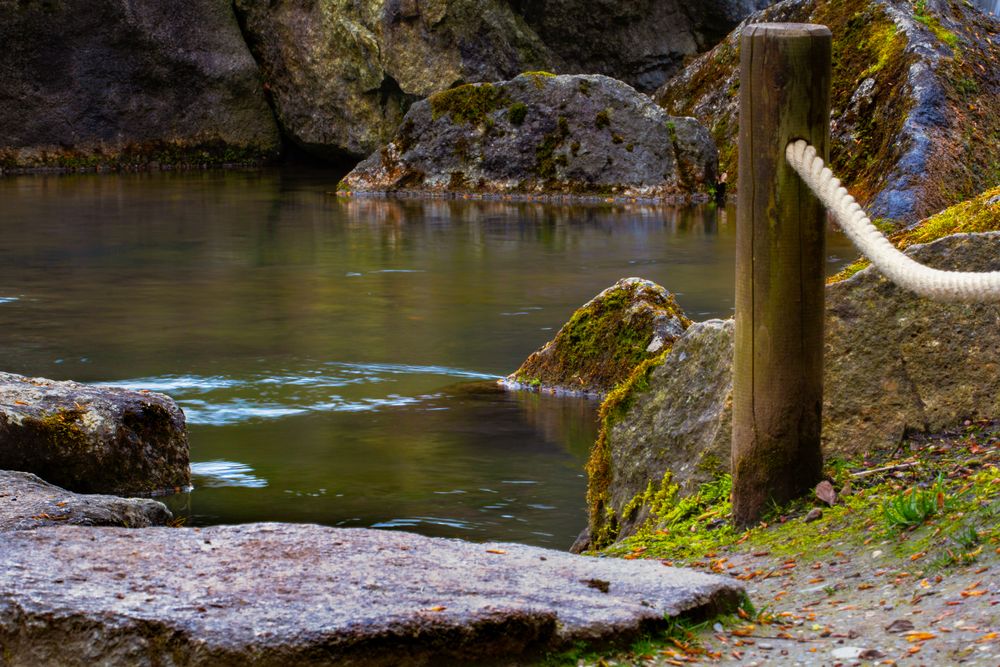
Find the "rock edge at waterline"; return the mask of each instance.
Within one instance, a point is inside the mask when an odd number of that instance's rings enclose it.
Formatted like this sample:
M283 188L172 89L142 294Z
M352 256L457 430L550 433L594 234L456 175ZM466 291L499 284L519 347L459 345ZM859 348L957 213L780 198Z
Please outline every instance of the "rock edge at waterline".
M45 528L7 533L0 555L0 640L7 664L159 664L165 660L187 665L248 664L260 665L315 664L418 665L447 662L518 661L577 641L598 642L633 638L679 614L731 610L742 596L742 586L733 579L664 566L661 562L590 558L518 544L478 544L399 532L286 524L252 524L194 529Z
M113 496L89 494L76 494L50 484L30 473L0 470L0 533L15 530L27 530L45 526L70 525L97 526L114 526L132 528L167 525L173 517L165 505L154 500L138 498L121 498Z
M671 117L648 98L621 81L598 75L557 75L532 71L505 82L469 84L438 93L412 105L389 143L356 166L338 185L339 192L392 192L526 194L641 197L662 201L708 200L715 189L718 155L708 131L691 118Z

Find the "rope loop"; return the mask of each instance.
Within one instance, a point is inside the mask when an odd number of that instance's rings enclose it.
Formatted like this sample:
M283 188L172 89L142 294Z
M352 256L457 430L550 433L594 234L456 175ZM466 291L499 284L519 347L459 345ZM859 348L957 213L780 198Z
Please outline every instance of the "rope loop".
M788 143L785 153L787 161L813 192L833 215L845 233L859 250L888 278L898 285L927 298L938 301L974 303L1000 301L1000 271L986 272L966 272L938 270L920 264L898 250L872 223L862 208L827 167L812 145L801 139Z

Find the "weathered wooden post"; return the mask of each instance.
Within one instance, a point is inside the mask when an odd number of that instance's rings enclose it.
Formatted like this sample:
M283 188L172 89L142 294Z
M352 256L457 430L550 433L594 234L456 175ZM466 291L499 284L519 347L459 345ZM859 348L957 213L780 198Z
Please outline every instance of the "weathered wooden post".
M793 139L807 139L825 158L828 144L832 36L825 26L802 24L760 24L747 26L741 38L741 62L737 224L736 297L732 459L734 522L745 526L758 520L770 501L781 503L802 494L819 480L823 463L820 445L822 396L825 236L825 213L820 204L789 166L784 157L786 144Z

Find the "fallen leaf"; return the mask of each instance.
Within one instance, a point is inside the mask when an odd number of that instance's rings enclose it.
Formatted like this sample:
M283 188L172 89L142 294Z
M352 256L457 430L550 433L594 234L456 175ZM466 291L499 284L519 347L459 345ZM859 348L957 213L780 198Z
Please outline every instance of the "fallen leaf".
M424 610L424 611L433 612L440 612L446 610L446 606L436 605L438 606L431 607Z
M508 553L504 550L500 549L488 549L487 548L486 553L496 554L500 554L502 555Z
M885 627L885 631L891 633L900 633L914 630L914 624L910 621L906 619L896 619L886 626Z
M912 631L904 633L904 635L908 642L920 642L935 638L938 636L933 633L921 631Z
M815 488L815 493L818 499L819 499L831 506L836 503L837 495L832 485L829 481L823 480Z
M985 643L997 640L1000 636L1000 633L994 632L990 632L976 640L976 643Z
M988 591L981 589L976 590L964 590L960 593L962 597L977 597L985 595Z

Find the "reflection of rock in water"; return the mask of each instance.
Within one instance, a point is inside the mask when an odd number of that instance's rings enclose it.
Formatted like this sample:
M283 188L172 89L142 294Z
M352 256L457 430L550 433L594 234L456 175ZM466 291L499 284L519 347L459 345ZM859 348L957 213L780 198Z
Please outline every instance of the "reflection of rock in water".
M478 419L493 419L498 416L512 422L503 426L504 431L515 434L526 426L538 433L542 440L566 451L582 461L586 459L597 432L597 412L599 401L592 398L572 396L557 396L532 392L509 392L494 381L460 383L443 389L440 393L447 398L482 403L482 409L475 411ZM517 413L509 414L502 406L516 406L524 422L520 424L513 423Z
M600 402L596 399L581 397L559 396L523 391L510 393L510 397L518 403L527 422L547 441L562 444L575 456L585 460L597 433L597 410Z

